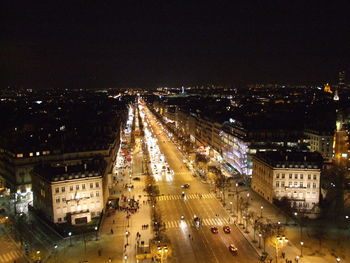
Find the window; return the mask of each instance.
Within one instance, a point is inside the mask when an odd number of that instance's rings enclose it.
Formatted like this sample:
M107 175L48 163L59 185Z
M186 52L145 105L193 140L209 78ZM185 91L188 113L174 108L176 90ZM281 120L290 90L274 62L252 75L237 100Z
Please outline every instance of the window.
M315 180L317 179L317 175L315 173L313 176L314 181Z
M62 197L62 202L66 202L66 198L64 197Z
M94 193L92 192L90 192L90 197L94 197Z
M307 188L310 188L310 183L307 183Z
M300 179L303 179L303 174L300 174Z
M316 188L316 183L313 183L313 188Z
M299 182L294 182L294 187L297 187L298 183Z
M96 188L99 188L99 182L96 182L95 186L96 184Z
M90 188L93 188L93 183L90 183Z
M303 182L300 182L300 187L303 188Z
M85 184L82 184L82 189L86 190L85 189Z
M289 174L289 179L292 179L292 174Z
M64 192L65 192L65 187L61 187L61 191Z
M76 185L76 190L79 190L79 185Z
M285 177L285 174L282 174L282 179L286 178Z
M297 179L298 179L298 174L295 174L294 178Z
M57 188L59 187L55 188L55 193L59 193L59 188Z
M279 187L279 181L276 182L276 187Z
M56 203L60 203L60 198L58 196L56 199Z
M33 152L30 152L29 155L31 157L33 157Z
M292 187L292 182L289 182L289 187Z
M308 175L308 179L310 180L311 179L311 175L309 173Z
M70 186L70 191L73 191L73 186Z
M62 218L58 218L58 222L61 222L62 220Z
M284 187L285 186L285 182L283 180L281 183L281 187Z
M276 178L279 179L280 175L278 174L280 173L276 174Z
M99 191L96 192L96 197L99 197Z

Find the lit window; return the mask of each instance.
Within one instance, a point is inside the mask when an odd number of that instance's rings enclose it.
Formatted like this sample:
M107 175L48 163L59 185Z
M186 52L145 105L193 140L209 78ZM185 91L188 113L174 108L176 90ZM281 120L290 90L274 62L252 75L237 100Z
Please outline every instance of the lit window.
M96 195L96 197L99 197L99 192L97 190Z
M30 152L29 155L31 157L33 157L34 153L33 155L33 152Z
M15 156L18 158L23 158L23 154L21 153L20 153Z
M36 156L40 156L40 152L36 152Z

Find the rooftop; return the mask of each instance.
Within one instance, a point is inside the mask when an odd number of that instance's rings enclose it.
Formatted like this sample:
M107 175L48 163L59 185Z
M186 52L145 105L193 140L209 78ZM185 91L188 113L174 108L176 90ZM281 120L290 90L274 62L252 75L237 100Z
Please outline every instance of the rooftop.
M90 161L86 161L80 164L74 165L54 164L56 165L39 165L34 168L34 173L44 179L48 181L52 181L56 182L61 181L72 180L89 177L97 177L102 176L106 167L106 162L102 159L95 159Z
M323 161L322 157L319 153L315 152L293 152L271 151L266 152L258 152L255 157L256 158L261 160L267 163L275 168L282 168L315 169L320 169Z

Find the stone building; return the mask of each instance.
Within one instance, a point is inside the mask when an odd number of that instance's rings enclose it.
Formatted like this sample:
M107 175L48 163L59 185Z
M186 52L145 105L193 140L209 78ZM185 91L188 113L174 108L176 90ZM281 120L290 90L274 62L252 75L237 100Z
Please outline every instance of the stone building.
M63 223L67 222L73 225L91 222L91 218L99 216L103 209L105 202L103 192L103 177L106 167L106 162L102 159L89 160L91 161L73 165L55 164L48 166L36 166L32 173L33 201L33 207L43 213L48 219L54 223Z
M253 158L252 189L268 201L272 203L276 199L281 199L286 196L294 209L302 211L310 211L319 203L320 187L320 176L322 164L322 158L319 153L301 152L289 152L272 151L268 152L258 152Z

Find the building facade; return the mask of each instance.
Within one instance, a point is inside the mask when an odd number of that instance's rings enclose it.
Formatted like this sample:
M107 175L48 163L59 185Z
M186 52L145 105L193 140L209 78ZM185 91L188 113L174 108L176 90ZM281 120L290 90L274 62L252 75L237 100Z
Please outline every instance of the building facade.
M334 134L333 132L329 132L312 130L305 130L304 134L307 138L309 145L309 147L310 151L314 152L315 151L320 153L324 159L325 162L331 162L333 157L333 146Z
M95 160L75 165L38 166L34 168L32 175L33 193L33 207L37 210L41 211L52 223L71 223L72 225L90 222L91 218L98 217L102 211L104 206L103 183L103 175L106 168L106 162L103 160Z
M319 202L320 188L320 178L322 163L322 158L320 154L307 152L276 152L265 152L257 153L253 158L252 189L264 198L271 203L276 199L280 200L285 197L289 200L292 208L299 211L311 211L315 209Z

